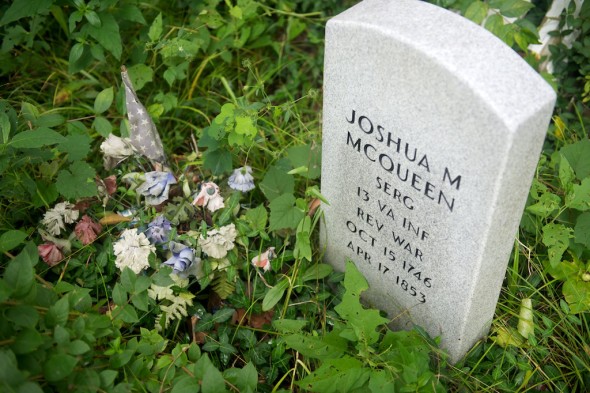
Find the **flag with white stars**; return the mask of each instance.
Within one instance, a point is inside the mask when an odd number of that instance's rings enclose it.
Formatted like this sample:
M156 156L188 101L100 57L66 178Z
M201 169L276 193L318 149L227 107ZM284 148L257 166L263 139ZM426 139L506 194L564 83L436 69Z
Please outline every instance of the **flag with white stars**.
M131 143L136 150L154 163L165 165L166 158L161 140L159 134L153 121L146 109L141 103L138 98L131 82L126 68L122 65L121 70L122 79L125 89L127 114L129 122L129 130Z

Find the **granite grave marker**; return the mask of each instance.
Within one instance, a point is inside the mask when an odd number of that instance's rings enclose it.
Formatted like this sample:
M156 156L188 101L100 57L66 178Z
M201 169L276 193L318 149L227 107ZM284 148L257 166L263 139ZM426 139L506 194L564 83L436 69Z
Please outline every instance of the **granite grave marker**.
M555 101L554 91L520 56L486 30L455 14L430 4L414 0L366 0L330 20L327 25L325 55L322 163L322 193L331 204L324 206L325 220L321 236L327 261L343 271L347 259L352 259L370 283L365 299L373 306L387 311L395 328L410 328L414 323L422 326L433 336L442 336L442 346L449 351L452 361L457 361L489 330L516 233Z

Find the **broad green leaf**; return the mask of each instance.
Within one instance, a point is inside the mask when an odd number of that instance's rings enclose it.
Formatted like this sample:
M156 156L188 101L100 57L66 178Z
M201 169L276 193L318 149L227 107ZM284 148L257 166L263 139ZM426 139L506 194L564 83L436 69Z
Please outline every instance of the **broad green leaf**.
M503 16L510 18L517 18L523 16L527 12L535 6L529 1L523 0L492 0L489 2L489 6L499 10Z
M12 289L12 296L18 299L22 298L29 294L34 284L34 271L33 267L38 261L38 253L36 248L32 242L29 242L21 252L11 261L9 263L4 274L4 278L9 287Z
M7 114L2 112L0 112L0 130L2 137L2 143L6 144L8 142L11 130L11 123L9 118Z
M295 182L293 176L288 174L278 166L272 166L266 173L264 178L260 184L260 188L268 200L272 202L275 199L284 194L292 194L294 190L294 186Z
M541 217L541 218L545 218L560 208L561 198L558 196L549 192L545 192L547 193L542 194L538 202L534 204L527 207L526 210L528 212Z
M206 151L204 154L204 163L203 168L211 171L213 175L221 175L224 173L230 172L232 169L232 156L230 152L224 149L225 150Z
M65 354L56 354L49 356L43 367L43 372L46 379L51 382L55 382L63 379L70 375L73 371L77 363L77 359L75 357Z
M514 346L519 348L523 348L525 346L525 342L523 338L517 330L511 327L495 327L492 332L491 339L497 344L503 348L510 346Z
M576 314L590 310L590 283L582 280L576 277L577 278L572 278L566 281L563 286L563 293L565 298L569 305L571 313Z
M563 147L560 151L566 158L574 171L578 179L582 180L590 176L590 139L584 139L580 141Z
M122 47L118 24L112 14L102 13L99 15L102 23L100 27L90 25L86 25L89 34L104 48L112 54L118 60L120 60L122 52Z
M303 167L307 170L297 173L306 178L313 179L319 178L321 171L321 146L316 144L310 144L306 145L289 147L286 151L286 155L293 168Z
M259 204L256 208L250 209L246 212L245 216L246 220L250 222L252 228L259 231L264 231L268 220L268 214L263 204Z
M9 8L5 10L4 14L0 20L0 26L13 22L25 17L32 17L49 9L54 1L50 0L13 0Z
M96 172L90 165L85 162L80 161L76 161L70 165L69 170L60 170L56 182L57 189L65 198L74 200L97 195L97 188L94 179Z
M43 113L34 121L34 125L39 128L51 128L63 125L66 121L65 117L57 113Z
M195 366L195 377L201 380L201 393L222 393L227 392L225 386L225 382L221 373L212 363L207 355L205 353L197 362Z
M111 123L105 117L101 116L96 116L92 124L92 128L97 131L100 135L106 138L110 135L113 129L113 127Z
M45 127L32 130L22 131L14 136L9 143L11 145L15 148L38 148L52 145L66 141L65 137L55 131Z
M295 258L307 259L308 261L312 261L312 253L310 236L311 234L311 218L306 214L299 224L296 231L296 242L293 254Z
M574 237L576 242L584 245L590 249L590 212L586 212L579 215L576 221L576 224L574 228Z
M154 73L152 68L144 64L137 64L128 68L128 74L131 81L135 90L135 91L139 91L144 87L146 83L153 81L153 73Z
M262 306L262 310L265 311L271 310L282 298L286 289L287 289L289 285L289 281L284 278L279 282L267 292L263 299Z
M195 393L200 391L200 386L199 381L195 378L188 375L184 375L174 380L173 387L170 393Z
M16 386L21 384L25 379L18 367L18 363L15 355L12 350L8 349L5 345L0 350L0 379L3 383L12 385Z
M156 18L155 18L150 27L148 33L148 37L150 38L151 42L154 42L158 40L162 34L163 28L162 14L160 12Z
M13 249L24 242L24 240L29 236L25 232L18 230L10 230L3 233L0 237L0 253L5 253L3 252L9 251Z
M338 358L344 355L347 350L348 342L343 338L338 336L337 332L332 332L322 336L310 336L298 333L285 336L285 341L288 347L293 349L307 357L323 360Z
M90 10L86 10L84 14L84 16L89 23L93 26L99 28L101 27L102 23L100 18L98 14L94 11Z
M114 317L119 319L124 322L129 323L135 323L139 322L139 318L135 309L132 305L127 304L123 306L117 306L112 313Z
M464 17L471 20L477 24L481 24L487 15L489 8L487 4L479 0L474 0L470 5L465 12Z
M67 153L69 161L76 161L83 160L87 156L90 151L92 139L88 135L84 134L71 134L66 137L66 140L58 145L58 149L60 152Z
M360 302L360 294L364 291L368 289L368 284L353 262L347 260L345 273L344 284L346 290L341 303L334 308L342 318L346 320L355 333L359 341L371 344L377 342L379 335L376 328L389 322L387 318L381 317L378 310L370 309L365 309Z
M568 247L569 243L569 239L573 237L573 230L562 224L548 224L543 227L543 236L542 241L548 248L548 255L550 264L554 267L561 262L562 255Z
M112 86L101 91L96 97L94 103L94 110L95 114L101 114L109 109L112 104L114 97L114 90Z
M270 223L269 230L272 231L280 229L295 229L305 215L303 210L295 206L296 198L291 194L284 194L274 199L270 204Z
M32 306L28 305L19 305L8 308L4 313L4 317L13 324L18 327L33 328L36 326L39 320L39 314L37 310Z
M362 366L364 365L358 360L348 356L337 359L328 359L322 363L320 367L297 383L302 388L309 391L327 393L338 393L360 391L368 381L371 373L371 368Z
M284 334L291 333L296 333L300 332L303 328L309 324L309 321L305 320L281 319L277 319L272 321L272 326L279 332Z
M307 269L301 278L303 282L313 280L320 280L326 277L331 274L333 270L332 266L324 263L317 263Z
M582 181L580 185L576 184L572 185L569 189L567 194L565 203L567 207L582 211L590 210L590 176Z
M252 362L248 362L243 368L231 368L224 371L223 375L227 381L228 381L234 386L241 392L251 391L252 392L256 391L258 384L258 374Z
M59 325L63 326L67 323L69 315L69 300L65 297L59 300L53 305L49 309L46 316L45 320L48 327L53 328Z
M118 10L118 16L122 19L130 21L139 23L146 26L147 23L139 7L135 5L131 4L123 4Z
M575 178L575 174L569 163L563 154L561 154L559 165L559 177L561 185L564 190L568 190L571 189L573 181Z
M14 340L14 342L11 346L11 348L14 352L14 353L19 355L33 352L43 344L44 340L40 333L36 329L26 328L19 332Z
M123 287L120 283L116 283L113 289L112 293L112 297L113 301L116 305L123 306L128 303L127 302L127 294Z
M372 370L370 375L369 380L368 388L371 393L389 393L394 392L400 390L398 389L396 390L395 378L391 373L385 370L381 370Z

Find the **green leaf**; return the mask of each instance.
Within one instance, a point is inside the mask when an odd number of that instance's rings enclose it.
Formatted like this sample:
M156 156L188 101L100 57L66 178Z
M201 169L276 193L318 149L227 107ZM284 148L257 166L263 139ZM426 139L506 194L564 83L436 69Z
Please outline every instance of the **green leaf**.
M9 251L13 249L24 242L24 241L28 236L28 234L22 231L18 230L10 230L3 233L0 237L0 253L5 253L3 252Z
M208 356L205 353L197 362L195 366L196 371L195 376L201 380L201 393L223 393L228 391L225 388L225 382L221 373L211 362Z
M294 146L287 149L285 153L293 168L303 167L307 170L297 173L309 179L318 179L321 173L321 146L316 144L307 144L309 145L298 146Z
M524 0L493 0L489 2L489 6L499 10L503 16L510 18L517 18L523 16L527 12L535 6L528 1Z
M58 325L65 326L68 320L69 312L69 300L65 297L59 300L53 305L49 309L46 315L45 321L48 327L53 328Z
M76 161L69 166L69 170L60 170L57 177L56 184L58 190L65 198L74 200L97 195L97 188L94 179L96 172L90 165L82 161Z
M34 122L34 125L39 128L51 128L63 125L66 120L63 116L57 113L44 113L37 118Z
M153 81L153 73L154 73L152 68L144 64L137 64L128 68L128 74L131 81L135 90L135 91L139 91L144 87L146 83Z
M394 377L391 373L384 370L372 370L369 378L369 382L368 387L371 393L389 393L397 391L395 381Z
M487 4L479 0L474 0L470 5L465 12L464 17L471 20L477 24L481 24L487 15L489 6Z
M94 110L95 114L100 114L108 110L112 104L114 97L114 90L112 86L101 91L96 97L94 103Z
M248 222L249 222L252 229L260 231L264 231L268 220L268 214L262 203L255 208L250 209L246 212L245 217Z
M305 320L280 319L279 319L277 319L272 321L272 326L279 332L284 334L293 333L297 333L301 331L304 327L308 325L309 321Z
M353 262L347 260L345 273L344 284L346 290L341 303L334 308L342 318L346 320L353 329L359 341L371 344L377 342L379 335L376 328L389 322L387 318L381 317L378 310L373 310L364 309L360 302L360 294L368 288L368 284Z
M155 18L150 27L148 33L148 38L149 36L151 42L155 42L159 39L161 35L163 30L163 26L162 15L160 12L156 18Z
M560 153L564 155L574 171L578 179L582 180L590 176L590 139L584 139L580 141L566 146L561 149Z
M312 258L312 253L310 236L311 234L311 219L307 214L300 222L297 228L296 235L296 242L293 254L295 258L306 259L311 262Z
M124 322L129 323L135 323L139 322L139 318L135 309L132 305L127 304L123 306L119 306L113 311L113 315L117 318Z
M170 393L195 393L200 391L200 386L199 381L195 378L188 375L184 375L174 380L173 387Z
M43 373L46 379L51 382L55 382L63 379L70 375L73 371L77 363L77 359L75 357L65 354L55 354L50 356L45 363L43 369Z
M534 335L534 326L533 316L532 301L529 297L521 299L521 303L517 328L519 333L526 339L531 335L535 336Z
M344 355L347 350L348 342L343 338L339 336L337 331L333 331L323 336L311 336L300 334L293 334L285 337L285 342L289 348L293 349L307 357L323 360L338 358Z
M81 340L73 340L72 342L66 343L64 347L67 352L72 355L81 355L87 352L91 349L89 345L85 342Z
M576 224L574 228L574 236L575 242L585 245L586 247L590 249L590 212L586 212L579 215L576 221Z
M289 285L289 281L286 279L282 279L274 286L267 292L263 299L262 306L262 310L265 311L271 310L282 298L286 289L287 289Z
M97 131L100 135L106 138L111 134L113 127L111 123L105 117L101 116L96 116L92 124L92 128Z
M25 379L20 371L18 367L18 363L15 355L12 351L5 347L0 348L0 383L12 385L16 386L21 384Z
M221 175L224 173L230 172L232 169L232 156L230 152L224 149L225 150L219 150L211 151L207 150L204 154L204 163L203 168L211 171L213 175Z
M84 134L71 134L66 137L66 140L58 145L58 149L60 152L67 153L69 161L76 161L83 160L88 154L90 150L91 146L92 139L88 135Z
M577 278L573 278L566 281L563 286L563 294L570 307L571 314L576 314L590 310L590 283Z
M551 266L554 267L561 262L562 255L568 247L569 243L569 239L573 237L571 228L569 228L562 224L548 224L543 227L543 236L542 241L548 248L548 255Z
M27 328L19 332L16 337L14 342L11 347L14 353L19 355L33 352L43 344L44 340L40 333L33 329Z
M224 378L237 388L239 392L244 392L248 391L255 392L258 385L258 374L252 362L248 362L244 367L240 369L236 368L232 368L225 370L223 374Z
M127 302L127 294L120 283L116 283L113 289L112 293L112 297L113 301L116 305L123 306L128 303Z
M17 305L19 306L14 306L5 311L4 315L7 320L13 323L16 327L34 328L39 320L39 314L37 310L32 306L26 305Z
M66 138L55 131L45 127L41 127L34 130L29 130L21 132L15 135L9 143L11 145L15 148L39 148L65 142Z
M270 204L270 223L269 230L272 231L280 229L295 229L304 216L304 211L294 205L296 200L292 194L285 194L274 199Z
M561 198L558 196L549 192L546 192L541 195L538 202L534 204L527 207L526 211L538 216L545 218L560 208Z
M4 11L4 14L0 20L0 26L13 22L25 17L32 17L38 14L49 10L53 2L52 0L13 0L9 8Z
M12 296L18 299L23 298L30 293L34 284L34 271L33 267L38 261L38 253L36 248L32 242L29 242L25 247L8 265L4 274L4 278L9 287L12 289Z
M331 274L333 270L332 266L327 264L321 263L317 263L307 269L301 278L302 278L302 281L320 280L326 277Z
M277 166L272 166L267 172L264 178L260 184L260 188L268 200L272 202L275 199L284 194L292 194L294 190L294 186L295 182L293 176L288 174L283 170Z
M3 112L0 112L0 130L2 137L2 143L5 144L8 142L12 126L9 118L7 114Z
M112 14L100 13L101 27L90 25L85 26L88 30L89 35L93 37L100 45L112 54L119 61L122 53L122 47L118 24Z
M577 210L582 211L590 210L590 176L582 181L580 185L576 184L572 185L569 189L569 191L566 196L566 200L565 202L566 206Z
M369 380L371 369L368 367L363 367L363 364L358 360L347 356L339 359L328 359L317 369L296 384L304 389L315 392L330 393L336 393L360 391Z

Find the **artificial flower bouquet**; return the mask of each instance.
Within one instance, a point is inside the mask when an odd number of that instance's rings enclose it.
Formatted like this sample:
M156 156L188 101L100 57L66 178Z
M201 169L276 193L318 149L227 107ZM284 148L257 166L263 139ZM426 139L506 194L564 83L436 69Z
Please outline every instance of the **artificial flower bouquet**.
M235 219L240 211L239 196L255 189L252 168L246 165L237 169L222 183L204 179L189 165L184 165L183 173L173 173L154 122L138 98L124 66L121 73L125 92L129 134L128 138L109 135L100 146L105 170L118 172L103 179L96 179L98 196L73 203L66 201L58 203L44 213L39 232L44 242L38 245L39 254L43 261L58 274L63 275L73 257L84 250L106 250L107 261L94 269L102 273L116 266L121 276L127 268L138 276L159 272L161 277L167 276L168 280L152 281L143 300L131 299L134 307L154 317L153 322L147 321L147 326L161 331L188 318L194 323L198 320L193 301L195 294L214 282L214 291L221 302L234 290L237 270L251 267L266 285L263 273L270 270L276 247L261 248L248 252L247 226ZM140 320L133 311L126 310L124 305L109 301L105 307L106 314L123 313L128 323ZM246 247L247 263L239 263L236 242ZM231 205L226 207L224 195L233 195ZM87 265L91 263L96 254L92 251L88 255ZM122 166L132 170L125 173ZM176 168L183 163L176 161Z

